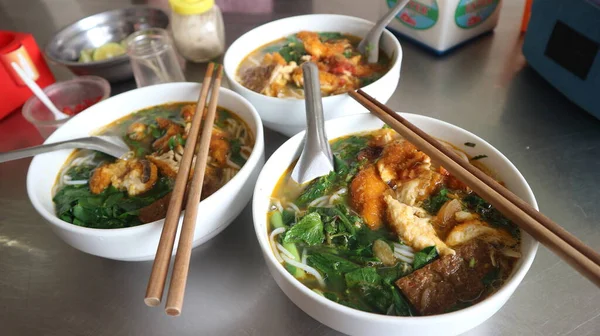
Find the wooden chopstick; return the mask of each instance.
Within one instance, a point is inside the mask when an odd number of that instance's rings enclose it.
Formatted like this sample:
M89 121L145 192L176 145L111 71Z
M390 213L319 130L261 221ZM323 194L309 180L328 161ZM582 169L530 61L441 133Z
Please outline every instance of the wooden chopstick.
M184 218L172 274L165 310L168 315L177 316L181 314L191 254L192 246L197 218L198 207L200 202L203 183L208 158L210 142L216 113L222 75L222 67L220 64L216 69L217 74L212 87L211 99L209 105L201 136L200 143L195 165L192 181L189 189L185 215Z
M348 92L352 97L422 151L440 164L452 174L465 183L479 195L495 207L508 218L517 224L532 236L550 249L600 288L600 263L596 261L600 259L595 251L533 208L484 173L461 158L455 153L402 117L361 90Z
M144 301L149 306L158 306L161 302L173 248L186 187L197 141L203 114L214 69L214 64L210 63L207 69L193 119L184 150L183 156L180 165L170 200L164 224L153 265Z

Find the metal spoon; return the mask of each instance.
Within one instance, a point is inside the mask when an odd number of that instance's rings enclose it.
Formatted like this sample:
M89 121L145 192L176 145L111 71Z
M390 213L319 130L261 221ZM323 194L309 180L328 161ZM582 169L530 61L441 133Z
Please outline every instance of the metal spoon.
M311 62L306 62L302 64L307 123L307 128L305 136L304 147L300 157L291 175L292 179L300 184L309 182L318 177L329 174L334 169L332 152L324 128L324 120L323 109L320 90L319 73L317 66Z
M405 7L409 0L398 0L395 6L387 13L383 17L379 19L373 27L367 34L363 40L358 44L358 50L362 55L366 55L368 63L377 63L379 56L379 43L382 32L392 19Z
M125 144L121 138L117 136L94 136L75 139L21 149L4 153L0 153L0 163L27 157L58 150L66 149L81 148L99 151L118 158L130 151L129 147Z

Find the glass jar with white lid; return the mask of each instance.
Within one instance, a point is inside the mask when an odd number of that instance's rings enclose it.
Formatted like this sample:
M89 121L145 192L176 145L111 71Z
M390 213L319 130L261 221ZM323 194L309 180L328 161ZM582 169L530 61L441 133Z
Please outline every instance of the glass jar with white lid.
M213 0L168 0L172 9L171 22L171 29L175 45L180 54L186 59L193 62L207 62L223 54L225 47L225 37L223 20L221 11Z

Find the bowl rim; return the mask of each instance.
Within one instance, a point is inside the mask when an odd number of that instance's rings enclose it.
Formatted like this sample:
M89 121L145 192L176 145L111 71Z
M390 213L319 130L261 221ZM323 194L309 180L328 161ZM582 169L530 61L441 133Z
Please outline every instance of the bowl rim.
M61 86L77 82L81 82L92 83L99 86L103 92L100 100L96 104L109 98L111 93L111 86L107 80L101 77L92 75L87 75L85 76L80 76L64 81L56 82L42 89L47 95L47 92L53 89L59 89ZM24 104L21 110L22 115L27 121L35 126L61 126L74 117L73 115L66 118L55 120L48 120L34 121L27 116L31 110L31 105L33 105L34 101L39 100L36 95L32 95ZM79 113L80 114L89 108L89 107Z
M76 24L87 19L109 13L116 13L131 10L143 10L156 11L163 14L167 21L167 28L170 22L169 15L163 10L157 6L141 5L130 5L130 6L123 8L104 11L83 17L68 24L64 25L54 33L45 45L43 49L43 54L51 61L57 64L72 67L83 67L93 65L113 65L118 63L122 63L129 60L127 53L101 61L92 61L83 63L66 60L54 57L52 55L49 51L50 47L55 41L60 34Z
M38 213L48 221L62 229L76 233L107 237L120 236L127 233L134 234L138 231L146 230L151 226L164 222L164 218L159 220L130 227L122 228L108 229L92 228L80 226L66 222L57 217L55 213L47 211L38 198L33 196L37 193L34 191L30 176L34 167L41 158L35 156L28 169L26 180L26 186L29 199L32 204ZM255 143L247 162L233 178L211 195L200 202L217 197L224 194L229 193L234 184L232 181L246 183L241 180L241 172L248 173L259 163L260 157L264 151L264 131L260 117L253 105L240 95L233 91L224 87L220 87L221 93L225 92L232 95L233 99L237 99L247 107L256 128ZM150 86L127 91L95 104L101 107L113 98L126 95L137 90L145 90L149 91L154 90L158 87L166 87L171 86L175 87L183 85L192 86L197 86L199 90L202 84L193 82L177 82L173 83L167 83ZM70 118L65 125L76 118L80 119L86 117L90 112L87 108L86 110ZM127 117L133 113L152 106L145 107L128 113L112 121L113 122L121 118ZM53 134L43 142L45 144L54 142ZM100 129L107 125L102 125L94 128L94 130ZM183 209L180 215L180 221L185 212ZM256 164L247 164L251 162L256 162Z
M377 323L399 323L417 325L425 325L432 322L443 323L476 313L477 309L485 305L492 306L496 300L501 300L502 296L508 300L516 288L521 282L533 263L540 243L532 238L532 243L527 251L522 251L522 262L519 267L514 269L510 278L504 283L502 287L483 300L471 306L455 311L443 314L424 316L391 316L361 311L332 301L316 293L304 285L286 270L283 265L276 260L268 242L268 233L263 231L262 224L268 225L264 209L259 209L256 200L262 197L259 186L263 180L268 179L264 174L270 161L281 149L285 144L295 141L304 136L305 130L285 141L271 156L264 166L258 178L253 197L252 206L255 232L266 263L271 264L278 273L297 290L310 299L314 300L323 305L329 310L338 312L356 319L367 318ZM476 140L478 144L484 144L489 146L491 152L507 164L509 168L516 173L520 184L522 184L532 201L531 205L538 210L537 201L529 185L521 173L506 156L484 139L469 131L445 121L435 118L414 113L396 112L412 122L419 119L440 124L457 132L461 132ZM326 121L326 129L330 127L339 119L364 118L367 114L359 114L340 117ZM299 153L295 153L293 157L297 157ZM356 132L344 134L348 135Z
M270 97L251 90L237 82L235 75L240 64L236 64L236 67L230 73L231 68L227 67L227 58L229 57L231 48L244 39L251 33L257 29L261 28L268 25L272 25L281 24L292 19L299 19L311 17L315 17L330 18L338 20L346 20L350 22L367 24L373 26L376 24L374 22L361 18L347 15L335 14L308 14L304 15L300 15L283 18L265 23L246 32L231 43L223 57L224 71L230 84L236 91L240 90L254 98L259 97L268 100L264 103L280 101L300 102L304 99L291 97ZM391 70L401 62L403 57L403 51L398 38L387 28L383 30L382 34L391 38L394 48L393 62L387 72L375 81L367 85L359 88L364 90L370 87L390 74ZM341 97L348 96L347 92L338 94L322 97L323 100L330 100L336 97ZM245 57L257 49L257 47L244 56Z

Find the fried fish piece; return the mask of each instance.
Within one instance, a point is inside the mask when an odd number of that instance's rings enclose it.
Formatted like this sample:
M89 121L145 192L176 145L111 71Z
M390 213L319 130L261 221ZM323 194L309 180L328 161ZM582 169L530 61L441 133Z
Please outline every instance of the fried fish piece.
M389 188L381 179L374 166L370 165L360 171L352 181L350 185L350 203L353 209L359 213L363 218L368 226L372 229L377 229L382 225L385 214L385 204L383 200L383 195Z
M387 216L388 222L391 228L406 244L419 251L427 247L435 245L440 255L456 254L454 250L450 248L437 236L434 228L431 224L431 217L426 217L422 218L417 216L417 213L423 213L422 209L404 204L395 199L390 195L385 195L384 200L387 205Z

